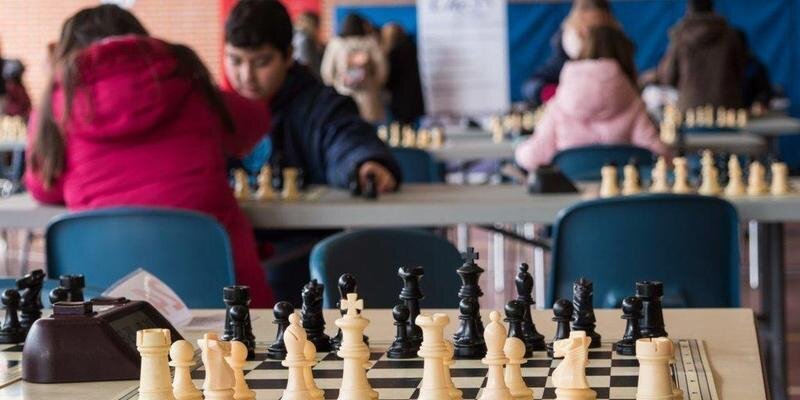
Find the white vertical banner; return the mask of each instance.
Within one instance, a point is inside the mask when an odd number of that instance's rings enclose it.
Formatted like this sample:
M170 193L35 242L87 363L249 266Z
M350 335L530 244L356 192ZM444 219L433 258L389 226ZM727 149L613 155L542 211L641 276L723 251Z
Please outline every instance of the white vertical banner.
M510 107L508 41L507 0L417 0L418 44L420 65L426 104L429 115L482 115L504 112Z

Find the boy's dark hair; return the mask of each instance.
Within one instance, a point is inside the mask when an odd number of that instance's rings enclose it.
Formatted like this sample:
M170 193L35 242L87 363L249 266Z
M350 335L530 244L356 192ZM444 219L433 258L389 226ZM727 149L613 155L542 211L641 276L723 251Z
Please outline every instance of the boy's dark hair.
M340 37L350 37L365 36L367 33L366 26L369 22L365 18L358 14L354 13L351 13L346 16L339 33Z
M250 49L258 48L268 44L279 50L284 56L288 56L291 45L293 32L291 20L285 7L278 0L240 0L231 11L225 23L225 42L236 47Z
M620 30L613 27L605 26L596 26L590 28L588 37L582 53L582 59L596 59L607 58L616 60L626 76L633 85L637 88L637 74L634 59L635 47L632 41Z
M688 0L688 7L689 11L696 13L700 13L713 12L714 5L713 0Z

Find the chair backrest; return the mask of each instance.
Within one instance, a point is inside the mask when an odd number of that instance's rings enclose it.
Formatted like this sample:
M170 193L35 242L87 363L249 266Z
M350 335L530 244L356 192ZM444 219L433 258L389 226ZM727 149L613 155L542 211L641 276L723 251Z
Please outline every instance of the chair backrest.
M310 260L310 277L325 284L325 307L335 307L339 300L338 279L343 273L351 273L357 278L359 297L364 299L367 307L374 308L391 308L399 303L398 296L403 285L397 273L400 266L422 266L425 272L421 282L421 288L425 296L421 303L424 308L451 308L458 303L457 293L460 286L460 279L456 271L462 264L459 252L450 242L428 231L411 229L370 229L339 233L319 242L312 250Z
M408 183L439 183L444 181L442 169L439 164L430 153L420 149L412 148L392 148L391 151L400 168L403 175L403 182Z
M653 153L646 149L630 145L589 145L591 146L578 147L564 150L556 154L552 163L560 168L563 173L573 181L601 181L601 168L606 164L612 162L621 168L633 158L637 160L641 169L642 177L647 177L653 165Z
M140 267L155 275L173 289L192 308L217 308L222 306L222 288L235 282L232 254L228 236L222 226L213 218L196 212L168 209L140 208L111 208L67 214L51 221L46 232L46 250L49 276L56 277L63 274L85 274L87 286L106 287Z
M572 298L572 283L583 275L594 282L594 303L599 308L611 308L619 306L623 298L634 294L635 282L643 280L663 281L665 287L664 305L675 307L730 307L739 305L739 240L737 212L731 204L719 198L690 195L661 194L621 197L583 202L561 212L555 225L552 252L552 268L548 282L547 305L551 306L557 298Z

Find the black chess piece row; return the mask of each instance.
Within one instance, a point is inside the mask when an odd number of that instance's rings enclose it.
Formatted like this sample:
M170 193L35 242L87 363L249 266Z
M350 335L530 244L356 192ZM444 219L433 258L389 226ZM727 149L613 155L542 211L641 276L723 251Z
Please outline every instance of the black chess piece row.
M85 287L85 280L84 275L80 274L74 275L61 275L59 279L59 286L55 288L49 293L49 297L51 304L64 301L69 302L84 302L84 297L83 290Z
M554 316L552 320L557 324L554 339L546 345L547 355L554 358L553 349L553 344L555 341L565 339L569 337L571 331L584 331L587 337L591 338L590 348L596 348L601 346L601 335L596 332L596 319L593 307L593 283L582 276L579 280L573 283L573 298L571 302L566 299L560 299L555 302L553 306L553 310Z
M394 324L397 328L397 333L394 341L387 352L387 357L401 359L416 357L422 342L422 332L420 327L416 325L416 319L420 313L420 301L425 297L420 286L420 281L424 274L424 269L420 266L402 267L398 269L398 276L403 280L403 287L398 297L401 303L393 308Z
M35 270L16 281L17 289L6 289L0 298L5 310L5 314L2 326L0 330L0 343L7 344L24 342L28 332L33 323L41 317L43 306L41 300L41 291L43 287L45 275L42 270Z
M225 321L222 339L228 341L233 340L241 342L247 347L248 351L247 359L251 360L255 358L255 336L253 333L249 305L251 300L250 293L250 288L247 286L228 286L223 289L223 300L226 306L226 312Z
M643 338L668 337L664 324L662 300L663 294L663 283L655 281L636 282L636 289L635 296L624 298L622 305L623 314L621 318L626 320L626 328L622 339L614 344L614 350L620 355L635 355L635 346L637 339Z

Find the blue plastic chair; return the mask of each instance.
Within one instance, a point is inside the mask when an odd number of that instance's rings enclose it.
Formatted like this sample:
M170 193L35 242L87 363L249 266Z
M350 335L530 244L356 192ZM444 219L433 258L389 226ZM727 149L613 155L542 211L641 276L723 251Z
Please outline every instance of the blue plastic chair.
M612 308L620 305L623 298L634 294L636 281L647 280L663 281L665 288L664 305L674 307L734 307L739 305L739 229L737 212L731 204L719 198L690 195L661 194L621 197L583 202L561 212L555 225L552 252L552 269L548 281L547 306L551 306L557 298L572 298L572 283L582 276L594 281L594 302L600 308Z
M145 208L110 208L101 210L73 213L55 218L48 226L46 232L46 250L49 276L56 277L62 274L85 274L87 285L106 288L121 278L140 267L155 275L169 286L192 308L222 308L222 287L234 284L235 280L232 253L227 233L215 219L200 213L181 210Z
M578 147L564 150L556 154L552 163L560 168L563 173L573 181L601 181L601 168L606 164L612 162L621 167L634 158L638 161L642 178L648 178L653 165L654 156L652 152L646 149L630 145L589 145L591 146ZM623 168L619 168L620 174Z
M442 168L430 153L420 149L410 148L392 148L391 152L398 164L403 176L403 182L408 183L439 183L444 181Z
M399 303L398 296L402 287L402 281L397 274L398 268L405 266L422 266L426 270L421 282L421 288L425 296L421 303L424 308L452 308L458 305L457 293L460 286L460 279L456 271L462 264L460 253L450 242L428 231L409 229L370 229L344 232L332 236L318 243L312 250L310 260L310 277L325 284L325 307L334 307L339 300L338 279L343 273L351 273L357 278L359 297L364 299L367 307L374 308L391 308Z

